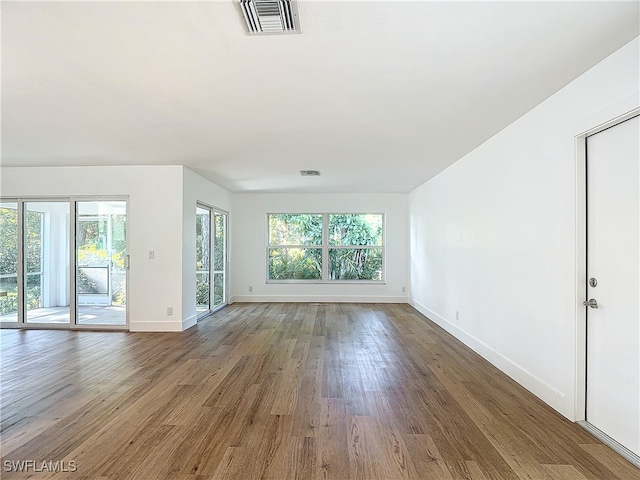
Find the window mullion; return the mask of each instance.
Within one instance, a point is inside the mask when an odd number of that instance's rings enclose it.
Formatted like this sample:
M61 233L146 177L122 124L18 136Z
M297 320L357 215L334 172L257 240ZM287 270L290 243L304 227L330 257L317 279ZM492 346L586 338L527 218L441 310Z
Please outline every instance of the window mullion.
M328 235L329 237L328 228L328 219L329 215L326 213L323 214L322 233L322 280L327 281L328 279L329 264L328 241Z
M26 241L24 224L26 215L23 200L18 200L17 203L18 225L17 224L18 238L17 261L17 305L18 309L17 314L18 325L24 325L26 309L26 303L25 299L26 291L26 256L24 252Z

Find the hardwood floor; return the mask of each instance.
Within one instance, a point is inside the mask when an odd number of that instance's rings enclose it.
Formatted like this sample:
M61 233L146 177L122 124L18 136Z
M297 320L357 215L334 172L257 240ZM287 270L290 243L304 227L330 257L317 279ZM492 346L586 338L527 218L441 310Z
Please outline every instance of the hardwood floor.
M183 333L147 333L2 330L0 334L2 362L2 478L189 480L212 479L334 479L338 480L463 479L540 479L595 480L640 478L640 471L576 425L572 424L407 305L319 304L233 304ZM22 461L33 461L27 473L8 472ZM75 471L50 473L55 468Z

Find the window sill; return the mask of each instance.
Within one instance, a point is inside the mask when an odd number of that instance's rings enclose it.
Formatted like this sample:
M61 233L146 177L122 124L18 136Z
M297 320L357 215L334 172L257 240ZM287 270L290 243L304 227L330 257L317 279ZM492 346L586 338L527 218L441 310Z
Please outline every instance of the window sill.
M386 281L382 280L379 281L375 280L319 280L311 279L307 280L299 279L293 279L289 280L268 280L264 283L269 284L311 284L316 285L321 284L325 285L338 284L347 284L370 285L386 285Z

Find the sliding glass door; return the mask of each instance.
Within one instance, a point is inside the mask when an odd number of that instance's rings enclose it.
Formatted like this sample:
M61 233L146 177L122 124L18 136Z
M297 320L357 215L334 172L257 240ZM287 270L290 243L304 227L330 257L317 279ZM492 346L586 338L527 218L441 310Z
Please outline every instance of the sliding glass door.
M77 325L126 325L126 307L127 289L126 266L127 259L126 238L126 201L77 201L76 206L76 284Z
M219 211L211 207L199 204L196 209L196 309L199 319L227 304L227 213Z
M198 317L211 311L211 287L210 283L211 271L211 258L210 254L211 250L211 210L207 207L197 206L196 213L196 309Z
M23 218L23 259L24 273L23 277L25 310L25 322L33 324L70 324L70 271L69 267L70 253L70 201L30 201L24 203Z
M214 310L227 304L226 285L227 255L227 214L214 211L213 254L213 308Z
M126 200L81 199L67 198L2 200L0 205L0 322L2 326L32 327L45 326L55 328L126 328L127 273Z

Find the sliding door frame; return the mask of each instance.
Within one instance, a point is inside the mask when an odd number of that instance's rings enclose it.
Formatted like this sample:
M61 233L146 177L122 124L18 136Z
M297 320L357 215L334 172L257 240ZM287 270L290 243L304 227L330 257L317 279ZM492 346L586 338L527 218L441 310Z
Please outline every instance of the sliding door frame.
M16 202L18 219L17 226L18 236L17 263L17 297L19 301L17 316L17 322L0 322L0 328L41 329L86 330L106 330L129 331L129 292L130 288L129 273L130 254L129 233L129 196L121 196L98 195L94 196L53 196L32 196L0 197L0 202L5 203ZM126 277L126 318L125 325L78 325L77 320L78 315L77 286L76 278L77 272L76 250L77 202L89 202L112 201L125 201L126 217L125 227L126 245L125 272ZM25 204L31 202L57 202L69 204L69 252L69 323L48 323L26 322L25 279L25 259L24 255L25 241L24 221L25 211Z
M229 212L201 201L196 201L196 208L204 209L208 211L210 216L209 227L209 310L198 313L197 317L198 321L228 305L229 301L228 295L229 289L229 276L228 272L229 262L229 248L228 243L229 221ZM223 273L224 279L223 286L224 290L223 301L220 305L215 305L215 245L216 224L215 219L216 214L224 215L225 220L224 229L224 252L223 261L224 268ZM196 283L197 281L197 273L196 275Z
M197 268L197 263L196 266L196 275L195 279L196 283L196 313L197 321L211 314L213 307L213 273L212 249L213 245L212 236L214 219L213 216L213 210L211 206L198 201L196 204L196 226L198 221L198 209L207 210L209 218L208 227L208 238L209 242L208 246L209 252L208 270L207 268L208 276L208 309L200 312L197 311L198 305L197 297L198 281L198 273L200 273ZM198 256L197 245L197 237L196 240L196 261Z
M18 197L1 197L0 203L16 203L16 236L17 249L16 262L16 291L17 299L24 299L24 284L22 279L24 274L23 235L23 209L23 200ZM24 312L25 314L24 302L20 302L17 306L16 315L16 321L0 321L0 328L16 328L24 324Z
M129 317L130 313L129 302L130 298L129 294L130 286L129 272L130 260L129 228L130 223L129 218L129 196L71 196L73 218L72 227L72 259L71 264L73 271L71 286L71 293L73 301L72 306L73 307L71 329L76 330L104 330L129 331ZM78 268L76 255L78 218L77 207L77 202L109 202L113 201L125 202L125 233L126 243L125 266L125 296L126 300L125 309L125 325L81 324L77 323L79 305L77 291L77 274Z
M228 295L229 289L229 275L228 271L229 263L229 245L228 241L229 223L229 212L214 207L212 211L213 215L214 235L215 233L215 218L216 214L224 215L223 256L223 274L224 278L223 285L223 302L219 305L215 305L215 302L212 302L212 312L217 311L228 305L229 301ZM215 262L212 262L212 283L214 287L212 290L212 299L215 299ZM212 238L212 243L216 239Z

